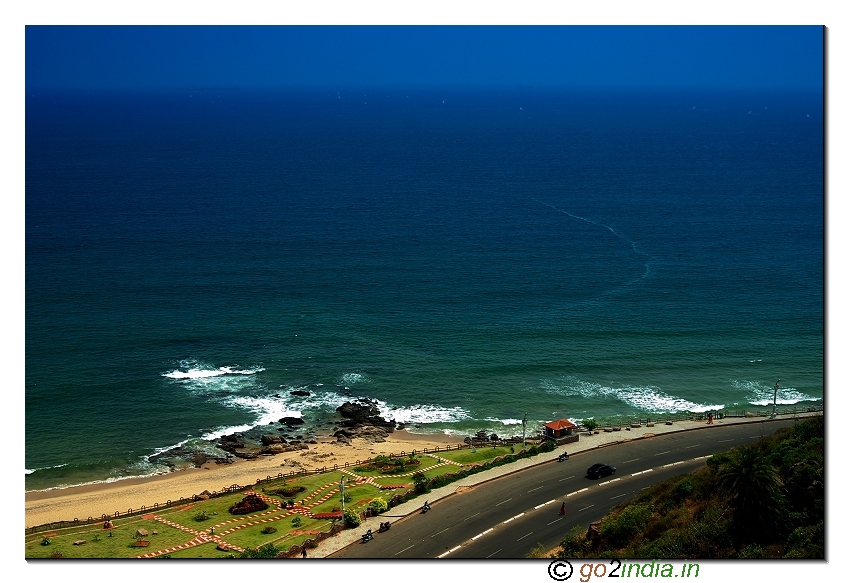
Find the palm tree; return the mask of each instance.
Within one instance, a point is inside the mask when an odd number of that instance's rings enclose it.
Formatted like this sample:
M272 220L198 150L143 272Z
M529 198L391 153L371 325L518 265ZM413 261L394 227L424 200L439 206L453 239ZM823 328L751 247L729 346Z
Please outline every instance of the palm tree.
M784 503L782 492L783 483L776 468L767 460L763 451L753 445L737 449L724 459L716 475L716 482L722 493L726 496L733 510L738 527L751 534L759 529L765 532L778 525L783 513Z

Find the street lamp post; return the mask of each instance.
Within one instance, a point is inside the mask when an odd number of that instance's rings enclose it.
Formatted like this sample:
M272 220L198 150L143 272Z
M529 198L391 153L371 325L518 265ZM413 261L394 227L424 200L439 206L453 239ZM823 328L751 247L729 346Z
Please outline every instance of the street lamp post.
M345 504L344 495L344 477L342 477L340 481L341 506L342 512L343 518L345 509L344 504Z
M774 386L773 408L772 414L771 417L773 420L776 416L776 402L777 392L779 388L779 383L781 379L778 379Z
M526 414L525 414L522 420L522 438L523 444L522 448L526 450L526 432L527 418Z

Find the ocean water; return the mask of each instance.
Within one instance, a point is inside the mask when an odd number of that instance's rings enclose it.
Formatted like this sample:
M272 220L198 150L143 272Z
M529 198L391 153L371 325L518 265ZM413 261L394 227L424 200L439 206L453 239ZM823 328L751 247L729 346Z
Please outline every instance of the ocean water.
M684 93L394 90L255 92L236 90L192 90L157 93L27 95L26 112L26 486L28 491L165 471L148 456L178 446L212 450L214 437L302 415L307 433L327 434L335 407L356 396L375 399L384 415L420 432L520 434L524 415L531 430L547 420L765 407L779 378L779 403L817 404L823 399L823 115L821 94Z

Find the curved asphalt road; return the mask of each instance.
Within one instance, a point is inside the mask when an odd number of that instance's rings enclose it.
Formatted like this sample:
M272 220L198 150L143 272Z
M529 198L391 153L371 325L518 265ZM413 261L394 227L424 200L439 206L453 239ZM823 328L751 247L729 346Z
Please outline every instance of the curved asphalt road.
M704 464L709 455L751 442L780 428L793 425L793 420L787 420L708 427L636 440L575 454L566 462L547 462L479 485L431 504L432 510L426 514L415 514L394 523L387 533L378 533L374 524L374 539L367 544L355 543L329 556L336 558L524 558L539 542L547 548L555 546L576 524L585 529L591 521L599 520L614 507L651 485L678 474L687 473ZM609 463L618 469L615 475L599 480L585 478L586 468L597 462ZM559 516L559 508L566 501L567 515Z

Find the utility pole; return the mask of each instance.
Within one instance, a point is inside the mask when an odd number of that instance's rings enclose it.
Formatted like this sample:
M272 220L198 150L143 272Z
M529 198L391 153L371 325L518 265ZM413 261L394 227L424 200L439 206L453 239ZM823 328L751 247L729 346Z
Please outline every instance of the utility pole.
M781 379L778 379L774 386L773 408L772 414L771 417L773 420L776 416L776 402L777 392L779 388L779 383Z
M522 438L523 444L522 449L526 449L526 431L527 419L527 415L525 414L522 420Z

